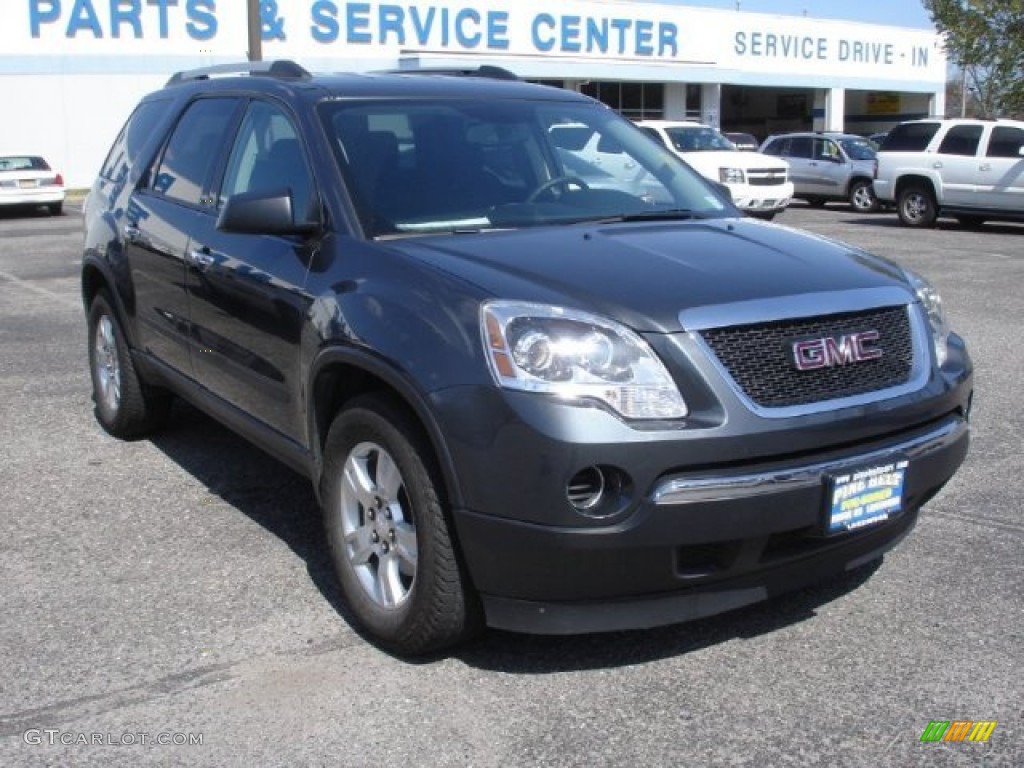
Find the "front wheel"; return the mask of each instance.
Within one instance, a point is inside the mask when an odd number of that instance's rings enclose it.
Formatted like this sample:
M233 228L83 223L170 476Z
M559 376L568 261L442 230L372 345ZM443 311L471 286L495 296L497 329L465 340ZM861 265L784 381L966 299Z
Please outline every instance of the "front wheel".
M860 179L853 182L850 187L849 194L849 201L852 208L859 213L873 213L878 211L880 206L877 198L874 193L871 181L864 179Z
M96 417L103 428L112 435L124 439L137 438L157 430L163 426L169 411L170 397L166 392L148 387L138 376L121 326L107 295L101 292L92 300L88 318L89 340L89 358Z
M444 510L443 494L426 442L405 412L384 398L365 395L346 407L333 422L327 438L322 486L325 525L332 561L347 604L361 627L384 648L407 656L450 647L476 632L480 623L473 593L459 561Z
M897 202L897 210L900 221L907 226L921 228L934 226L937 216L937 208L933 193L925 187L920 185L911 185L904 188L898 193Z

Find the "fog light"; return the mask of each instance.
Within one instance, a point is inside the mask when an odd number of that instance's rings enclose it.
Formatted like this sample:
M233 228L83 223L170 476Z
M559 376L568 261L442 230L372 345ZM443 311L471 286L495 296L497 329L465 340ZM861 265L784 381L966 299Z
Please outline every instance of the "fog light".
M569 481L566 488L567 499L575 510L590 517L606 517L616 514L622 510L627 501L628 477L620 470L614 467L593 465L578 471Z

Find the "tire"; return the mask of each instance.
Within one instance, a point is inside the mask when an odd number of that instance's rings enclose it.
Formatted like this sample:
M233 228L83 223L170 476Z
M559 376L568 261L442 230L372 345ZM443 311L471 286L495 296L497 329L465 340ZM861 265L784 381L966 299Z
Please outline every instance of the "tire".
M825 207L827 201L825 198L815 197L810 197L805 199L809 206L816 208L821 208Z
M429 446L404 411L378 395L358 397L337 416L327 435L321 490L325 526L331 557L346 603L363 631L383 649L410 657L451 647L475 634L482 625L477 599L461 566L444 509L443 491Z
M934 226L937 218L937 208L933 192L925 186L918 184L913 184L905 187L899 191L897 198L897 213L902 224L909 227L924 228Z
M102 291L93 298L88 317L89 358L96 417L100 424L109 434L122 439L138 438L159 430L166 423L171 397L165 392L147 386L138 376L121 326L108 295Z
M58 216L62 215L63 209L63 202L57 202L46 205L51 216Z
M880 207L878 200L874 193L871 181L866 179L857 179L852 182L850 187L848 196L851 207L856 211L860 213L874 213L878 211Z
M976 229L981 227L985 223L985 219L981 216L977 215L958 215L956 218L962 227L970 229Z

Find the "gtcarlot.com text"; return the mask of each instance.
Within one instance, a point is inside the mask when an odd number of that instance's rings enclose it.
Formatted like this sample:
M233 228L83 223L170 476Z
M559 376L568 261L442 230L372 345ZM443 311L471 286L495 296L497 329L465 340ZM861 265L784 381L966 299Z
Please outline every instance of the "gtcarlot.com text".
M63 731L58 729L41 729L36 728L26 730L23 735L24 742L29 745L98 746L202 746L204 737L203 733L161 732L156 733L144 732L130 732L116 733Z

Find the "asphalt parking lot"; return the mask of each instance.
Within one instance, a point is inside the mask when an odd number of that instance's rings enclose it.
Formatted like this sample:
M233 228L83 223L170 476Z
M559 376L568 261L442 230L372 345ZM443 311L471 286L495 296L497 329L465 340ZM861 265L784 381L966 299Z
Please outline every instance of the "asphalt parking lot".
M64 217L0 213L0 481L3 530L0 549L0 765L659 766L841 766L1024 765L1024 437L1020 384L1024 379L1024 225L991 225L971 232L949 224L921 233L900 228L894 214L858 215L839 205L816 211L797 204L777 221L858 244L927 275L940 289L953 325L968 340L977 369L972 451L961 473L924 511L917 529L875 570L713 619L652 631L569 638L544 638L494 632L458 652L412 664L383 654L351 630L333 583L309 483L186 407L177 407L171 428L155 439L126 444L108 437L92 418L84 321L77 282L82 220L73 208ZM934 720L997 721L987 743L921 743L922 732Z

